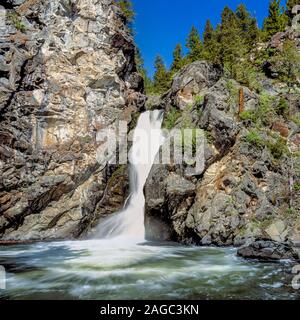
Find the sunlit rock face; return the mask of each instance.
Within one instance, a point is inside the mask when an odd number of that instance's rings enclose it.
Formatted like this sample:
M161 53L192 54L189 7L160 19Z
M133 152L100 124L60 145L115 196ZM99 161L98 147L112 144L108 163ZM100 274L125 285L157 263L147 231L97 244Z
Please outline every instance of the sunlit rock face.
M132 37L125 27L125 20L120 11L111 0L51 0L11 1L10 5L0 7L1 20L0 31L0 221L0 239L52 239L69 238L82 236L91 227L97 223L102 213L114 212L123 206L128 190L127 167L118 168L107 165L107 159L104 154L100 154L101 162L97 161L97 147L96 134L101 129L111 127L117 121L124 120L130 122L144 105L143 82L137 73L134 58L134 46Z
M250 141L249 134L254 128L253 123L239 119L239 93L243 91L243 107L247 111L257 108L260 103L260 96L255 92L231 79L221 76L219 68L205 62L197 61L184 68L175 76L170 90L158 100L165 110L164 125L176 129L186 128L203 130L203 148L196 150L203 161L203 170L198 173L190 163L173 161L175 151L171 151L170 164L155 164L151 170L145 186L145 219L146 239L151 240L169 240L187 244L227 246L232 245L238 246L259 240L270 240L246 250L244 256L251 257L257 256L276 259L291 255L285 244L278 253L276 247L268 257L263 253L264 249L276 242L287 242L297 243L300 239L300 214L299 189L294 187L299 181L299 126L289 119L284 119L279 115L273 117L268 126L264 127L260 133L263 141L271 141L260 146ZM289 105L290 118L299 113L300 91L291 93L285 84L268 79L261 84L264 91L273 95L271 107L275 109L280 97L285 99ZM274 141L284 141L288 149L279 156L272 147ZM161 149L166 150L170 143L168 138Z

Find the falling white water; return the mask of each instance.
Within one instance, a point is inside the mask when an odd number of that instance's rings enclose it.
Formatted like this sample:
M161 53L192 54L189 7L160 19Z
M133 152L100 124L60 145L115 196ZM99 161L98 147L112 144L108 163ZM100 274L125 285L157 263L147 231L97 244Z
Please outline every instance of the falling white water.
M145 200L143 190L145 183L160 147L164 140L161 128L163 117L163 112L158 110L143 112L138 121L137 126L134 132L133 140L133 144L129 154L130 170L130 195L126 202L124 209L103 221L98 227L97 238L113 238L118 237L125 238L129 238L137 240L143 240L145 235L144 220L144 212Z

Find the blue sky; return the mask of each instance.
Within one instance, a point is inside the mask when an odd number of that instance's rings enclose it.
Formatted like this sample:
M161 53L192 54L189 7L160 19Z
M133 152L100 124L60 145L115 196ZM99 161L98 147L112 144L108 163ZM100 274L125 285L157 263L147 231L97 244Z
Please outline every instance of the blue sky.
M209 18L214 26L219 23L222 10L226 5L234 9L241 3L245 4L250 12L257 18L260 25L268 12L268 8L269 0L188 0L133 0L134 5L137 16L134 28L136 35L136 44L140 47L145 62L145 66L152 77L154 70L153 64L156 55L159 54L163 57L168 67L172 61L172 53L175 46L179 41L184 45L192 25L196 26L202 34L205 24L207 18ZM285 0L282 0L282 4L284 4Z

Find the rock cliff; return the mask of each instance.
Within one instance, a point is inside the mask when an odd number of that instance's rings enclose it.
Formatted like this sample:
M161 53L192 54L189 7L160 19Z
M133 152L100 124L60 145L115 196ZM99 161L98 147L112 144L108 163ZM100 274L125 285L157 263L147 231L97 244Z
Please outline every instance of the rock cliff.
M135 48L132 37L125 25L125 18L112 0L11 0L0 6L1 23L0 28L0 229L0 240L18 239L59 239L80 237L93 227L104 214L108 214L121 208L128 193L128 178L126 166L117 167L108 164L109 159L101 150L96 138L99 129L112 127L116 121L123 120L130 122L134 119L144 104L143 81L137 72L134 57Z
M210 245L234 245L238 246L251 242L262 240L270 240L257 248L265 248L270 243L292 241L296 242L300 240L300 225L299 178L300 162L299 155L300 129L299 125L300 97L299 83L292 88L274 78L256 79L260 86L260 92L253 91L231 79L226 78L220 69L204 61L197 61L183 68L174 78L170 91L159 99L152 98L151 101L160 101L161 107L165 109L164 127L179 129L189 128L203 130L204 140L203 154L204 164L202 171L193 173L191 165L171 163L167 166L158 164L153 167L145 187L146 206L145 215L147 239L171 240L189 244ZM287 37L287 34L277 34L270 45L279 38ZM292 40L299 44L299 35L293 34ZM246 250L252 258L257 256L254 251ZM272 257L281 256L273 253Z

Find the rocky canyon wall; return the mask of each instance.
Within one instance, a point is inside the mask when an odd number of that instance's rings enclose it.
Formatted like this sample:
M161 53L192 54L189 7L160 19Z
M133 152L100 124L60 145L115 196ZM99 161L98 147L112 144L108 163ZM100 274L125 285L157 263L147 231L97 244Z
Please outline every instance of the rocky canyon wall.
M1 20L0 31L0 240L24 240L77 238L85 235L87 231L93 228L104 214L114 212L122 207L128 192L128 178L126 165L120 167L108 165L109 155L105 154L96 138L100 129L113 127L116 122L123 120L130 123L144 106L143 81L137 72L134 57L135 49L132 37L125 25L125 19L117 6L110 0L13 0L0 7Z
M197 61L182 69L175 77L170 91L159 99L149 99L148 106L151 101L165 110L164 127L182 130L186 128L202 130L204 143L203 152L203 169L196 173L192 164L179 164L171 161L168 165L158 164L153 167L145 187L146 205L145 217L147 238L153 240L171 240L189 244L210 245L234 245L239 246L253 241L298 242L300 238L300 204L299 200L300 164L299 158L300 138L299 116L300 106L299 84L295 83L293 88L275 78L256 78L261 88L259 93L246 87L227 77L215 66L204 61ZM289 29L287 32L275 35L268 46L279 51L285 39L290 39L300 48L300 34ZM281 256L272 253L276 247L260 243L259 248L269 247L265 256ZM275 73L278 66L268 65ZM280 110L284 105L285 113Z

